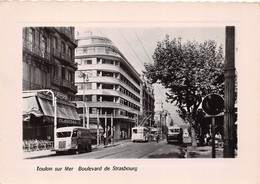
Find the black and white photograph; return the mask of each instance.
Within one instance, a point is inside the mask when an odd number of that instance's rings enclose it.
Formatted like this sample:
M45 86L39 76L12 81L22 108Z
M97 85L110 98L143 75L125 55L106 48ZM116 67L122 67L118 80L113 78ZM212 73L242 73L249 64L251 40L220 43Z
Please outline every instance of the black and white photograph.
M238 184L251 183L256 184L260 182L259 167L260 163L259 124L260 79L259 52L259 7L257 3L219 3L119 2L3 2L0 7L1 36L0 49L1 100L0 153L0 183L6 184L27 183L104 183L108 184L121 183L137 184L146 183L179 183L183 184L234 183Z
M28 159L43 158L87 158L97 159L106 158L222 158L235 158L237 154L237 126L236 122L237 112L235 108L236 100L236 76L234 52L235 46L235 27L191 27L187 28L173 27L141 28L136 27L118 28L42 27L23 27L23 144L24 158ZM225 114L223 109L230 109Z

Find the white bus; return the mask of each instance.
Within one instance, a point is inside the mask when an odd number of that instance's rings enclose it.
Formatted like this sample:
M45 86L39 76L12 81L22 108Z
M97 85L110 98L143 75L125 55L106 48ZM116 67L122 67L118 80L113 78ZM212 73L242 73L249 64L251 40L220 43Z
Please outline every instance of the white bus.
M150 132L151 136L151 139L152 141L156 141L157 136L158 136L160 129L158 128L151 128Z
M181 127L174 125L176 126L172 126L168 127L167 140L168 143L173 142L177 142L182 143L183 141L183 132L182 128L179 128Z
M148 142L150 137L149 129L145 127L141 127L142 126L138 127L133 127L132 130L132 137L131 139L133 142L142 141Z
M66 151L72 151L79 154L80 153L81 153L84 151L90 152L92 148L91 144L92 138L92 136L90 130L86 128L82 127L79 127L73 126L71 127L66 127L58 128L56 131L56 139L54 145L54 152L55 150L57 154L58 153Z

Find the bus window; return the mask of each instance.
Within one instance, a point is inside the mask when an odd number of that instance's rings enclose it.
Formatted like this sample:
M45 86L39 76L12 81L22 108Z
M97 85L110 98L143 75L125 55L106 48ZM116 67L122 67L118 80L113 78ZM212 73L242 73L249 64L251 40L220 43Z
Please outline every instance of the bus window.
M57 134L57 138L68 137L70 137L71 133L72 132L67 131L69 132L58 132Z
M77 137L77 131L73 131L72 137Z
M133 129L133 133L137 133L137 129Z

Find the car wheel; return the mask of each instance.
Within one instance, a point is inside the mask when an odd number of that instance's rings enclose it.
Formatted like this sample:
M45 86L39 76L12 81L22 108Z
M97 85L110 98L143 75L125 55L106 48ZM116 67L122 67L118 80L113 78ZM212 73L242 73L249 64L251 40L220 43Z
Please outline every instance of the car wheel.
M92 148L91 144L88 144L87 147L87 152L91 152Z
M78 145L78 147L76 151L76 154L81 154L82 152L82 146L80 145Z

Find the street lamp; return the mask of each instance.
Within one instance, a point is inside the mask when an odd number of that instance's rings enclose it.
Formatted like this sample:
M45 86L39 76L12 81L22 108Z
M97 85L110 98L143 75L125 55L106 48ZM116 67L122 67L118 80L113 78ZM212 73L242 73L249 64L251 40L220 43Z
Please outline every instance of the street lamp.
M55 96L53 91L46 89L42 89L44 90L30 90L22 91L26 93L31 93L31 92L35 93L35 91L37 95L38 92L44 92L51 93L53 101L54 113L54 145L55 143L56 137L57 121L57 100Z
M85 97L85 80L87 83L88 79L88 75L85 73L81 71L80 70L81 74L80 72L80 78L83 78L83 84L82 82L83 90L83 127L85 127L85 116L86 112ZM87 128L89 128L89 125L87 125Z

